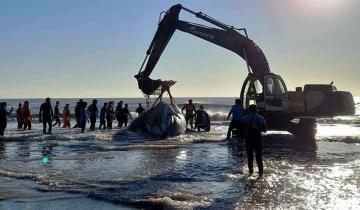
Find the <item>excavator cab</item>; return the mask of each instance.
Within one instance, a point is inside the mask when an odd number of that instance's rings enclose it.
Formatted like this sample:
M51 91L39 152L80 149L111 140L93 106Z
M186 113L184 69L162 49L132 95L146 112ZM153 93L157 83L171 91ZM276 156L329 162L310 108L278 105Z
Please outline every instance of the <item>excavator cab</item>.
M247 108L251 104L256 104L259 110L270 111L287 111L289 102L286 85L280 76L275 74L270 73L265 75L256 75L250 73L244 82L241 91L240 99L242 100L242 105Z

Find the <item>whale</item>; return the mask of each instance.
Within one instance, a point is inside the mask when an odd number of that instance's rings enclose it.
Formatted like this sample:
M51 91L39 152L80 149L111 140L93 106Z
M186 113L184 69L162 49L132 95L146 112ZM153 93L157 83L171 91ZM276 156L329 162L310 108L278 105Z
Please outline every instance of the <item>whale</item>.
M172 137L184 134L186 127L185 119L179 108L176 104L170 104L163 102L159 102L148 110L144 112L131 122L128 128L129 130L137 132L148 133L152 135L156 136L160 138Z

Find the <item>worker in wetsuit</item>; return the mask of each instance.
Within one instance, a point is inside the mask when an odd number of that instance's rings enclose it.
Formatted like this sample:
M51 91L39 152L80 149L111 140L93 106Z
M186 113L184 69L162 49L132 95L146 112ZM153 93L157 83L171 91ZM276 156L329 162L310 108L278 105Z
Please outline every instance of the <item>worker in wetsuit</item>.
M17 129L18 127L18 129L22 129L23 125L22 110L22 105L20 102L18 105L18 109L16 111L16 117L18 125Z
M254 150L255 152L256 160L258 167L259 172L259 176L263 176L263 168L262 153L263 148L262 137L261 132L266 132L267 127L266 124L266 120L261 116L257 114L257 108L255 104L249 106L249 108L250 114L243 117L242 117L241 121L244 125L246 129L246 135L245 139L246 151L248 158L249 177L250 176L251 176L253 172L253 166Z
M193 120L196 114L196 108L194 104L193 105L193 100L191 99L189 99L187 104L184 105L182 109L182 113L184 114L184 110L186 110L185 116L186 124L186 130L188 126L189 123L192 131L193 129Z
M112 129L112 125L114 117L113 114L114 116L114 110L113 106L114 102L112 101L110 102L109 102L106 112L107 127L108 129Z
M125 128L126 128L128 123L128 115L132 120L132 117L128 109L128 104L125 104L125 107L122 109L121 114L121 122L120 127L124 126L123 125L123 123Z
M91 105L88 107L87 112L90 119L90 130L95 130L95 126L97 115L98 117L98 113L97 102L99 102L95 99L94 99Z
M118 123L118 124L119 129L124 122L122 120L122 114L123 106L122 108L123 101L120 101L116 107L115 112L116 112L115 115L116 119Z
M142 105L140 102L139 105L137 109L136 110L136 114L137 112L138 116L142 114L145 110L142 106Z
M54 108L54 114L55 124L53 124L53 126L58 125L59 128L61 125L60 115L59 108L59 101L56 101L56 104Z
M205 111L203 106L201 105L199 110L196 111L195 129L196 131L196 128L199 132L201 128L202 129L207 132L211 131L210 130L210 118L207 112Z
M106 115L108 103L105 102L103 107L101 108L100 113L100 124L99 128L100 130L103 126L103 129L106 129Z
M79 126L81 129L81 133L84 133L86 127L86 123L88 120L86 109L87 105L87 102L83 102L81 103L80 104L79 114L80 116L80 126ZM96 121L96 118L95 119Z
M80 128L80 111L81 105L83 102L83 101L81 98L78 103L77 101L77 104L76 104L74 112L75 112L75 117L76 123L73 128Z
M64 123L63 128L70 128L71 126L71 115L69 107L69 104L66 104L65 108L64 106L63 115L63 119Z
M241 106L241 102L240 99L236 99L235 101L235 105L233 105L227 117L227 121L232 115L232 120L230 123L227 134L227 139L230 139L233 128L237 128L239 132L240 131L241 125L241 119L244 113L245 113L245 109Z
M22 109L21 114L22 112L23 126L23 130L31 130L32 118L32 116L29 103L28 101L25 101L23 106Z
M11 114L13 110L13 108L8 112L6 111L7 105L7 103L5 102L1 102L0 105L0 136L4 136L4 132L7 126L7 116Z
M40 107L39 117L39 121L43 123L43 133L46 134L46 128L48 124L48 134L51 134L52 126L53 116L53 109L51 105L51 101L50 98L46 98L45 103L43 103Z

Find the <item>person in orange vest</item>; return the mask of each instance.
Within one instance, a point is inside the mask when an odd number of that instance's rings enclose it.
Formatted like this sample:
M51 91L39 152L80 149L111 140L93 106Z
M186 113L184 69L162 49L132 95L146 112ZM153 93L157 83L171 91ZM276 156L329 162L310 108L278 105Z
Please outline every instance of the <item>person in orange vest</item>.
M63 119L64 123L63 128L71 128L71 112L70 114L69 104L66 104L65 108L64 106L63 115Z
M189 99L187 104L184 105L182 109L182 111L183 115L184 113L183 111L186 110L185 114L186 126L186 130L188 126L189 123L192 131L193 129L193 121L196 114L196 108L194 104L193 105L193 100L191 99Z
M31 130L32 116L30 108L29 103L28 101L25 101L22 108L22 112L23 126L23 130Z

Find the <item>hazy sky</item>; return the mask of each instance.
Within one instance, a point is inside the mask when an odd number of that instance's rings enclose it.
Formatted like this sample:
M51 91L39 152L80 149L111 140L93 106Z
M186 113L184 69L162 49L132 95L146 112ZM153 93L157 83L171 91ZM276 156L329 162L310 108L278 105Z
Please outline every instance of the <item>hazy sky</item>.
M351 91L355 95L360 95L359 81L360 77L360 0L262 0L242 1L238 0L178 1L153 0L149 1L126 0L106 0L102 1L88 0L0 0L0 98L59 97L136 97L142 95L133 76L137 73L149 44L157 27L160 12L167 9L175 3L180 3L193 10L203 12L230 25L247 28L250 37L262 48L268 59L272 72L279 74L283 77L289 89L309 83L334 83L339 89ZM238 96L241 85L247 74L246 66L240 57L224 49L177 30L155 69L152 78L171 79L179 81L172 89L174 96ZM183 12L179 19L195 22L203 22Z

